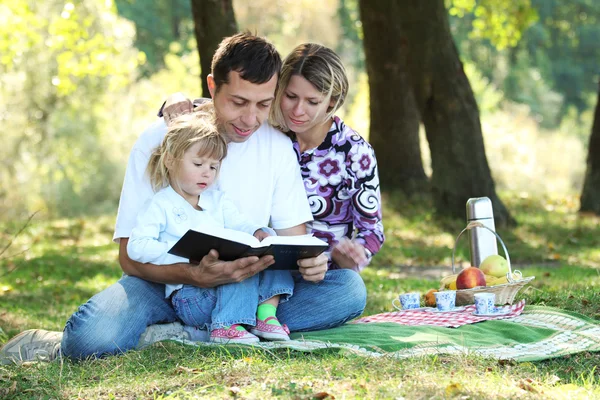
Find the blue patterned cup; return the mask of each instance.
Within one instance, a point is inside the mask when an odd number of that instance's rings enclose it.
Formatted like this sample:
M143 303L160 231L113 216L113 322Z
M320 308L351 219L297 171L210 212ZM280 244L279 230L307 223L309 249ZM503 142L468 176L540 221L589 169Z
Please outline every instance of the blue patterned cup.
M456 295L456 291L452 290L448 290L444 291L434 292L437 308L440 311L449 311L454 309L455 307Z
M401 294L398 298L393 300L392 304L395 308L399 310L416 309L420 307L420 294L416 292ZM399 302L400 304L395 303Z
M496 312L495 303L495 293L479 293L474 295L474 301L477 314L490 314Z

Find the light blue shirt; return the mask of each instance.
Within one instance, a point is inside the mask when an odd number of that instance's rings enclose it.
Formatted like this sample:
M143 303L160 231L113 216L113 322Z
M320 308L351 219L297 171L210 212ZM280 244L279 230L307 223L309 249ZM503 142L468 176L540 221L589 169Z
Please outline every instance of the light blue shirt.
M202 210L197 210L169 185L155 194L144 209L138 214L135 228L131 232L127 248L128 254L131 259L142 263L149 263L161 265L190 262L189 260L168 253L172 246L190 229L194 229L214 227L231 229L241 231L253 235L255 231L263 227L252 223L242 214L238 210L232 201L222 192L211 188L201 194L198 204ZM183 285L167 285L165 296L168 297L175 290L179 289Z

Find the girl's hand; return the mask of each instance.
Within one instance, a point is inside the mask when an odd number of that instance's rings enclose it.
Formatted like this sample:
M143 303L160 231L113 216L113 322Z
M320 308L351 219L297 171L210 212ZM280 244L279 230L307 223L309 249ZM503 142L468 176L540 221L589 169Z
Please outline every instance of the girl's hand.
M346 269L357 269L367 264L368 260L366 255L364 246L359 242L345 238L342 238L338 244L332 249L331 256L332 260L339 266Z
M261 229L259 229L254 232L253 236L259 240L260 241L272 235L270 235L270 234L265 231Z

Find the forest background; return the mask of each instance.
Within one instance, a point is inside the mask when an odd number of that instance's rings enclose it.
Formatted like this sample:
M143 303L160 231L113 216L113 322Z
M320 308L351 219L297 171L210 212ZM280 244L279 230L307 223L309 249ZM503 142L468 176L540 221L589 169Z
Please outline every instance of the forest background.
M18 2L0 0L0 120L3 125L0 153L0 219L15 221L38 211L36 218L76 217L115 213L129 150L140 133L154 120L157 108L168 94L181 90L192 98L201 95L201 73L190 2L186 0L142 2L133 0ZM571 196L575 202L582 190L595 105L597 100L600 52L600 4L593 0L548 0L490 1L458 0L446 1L450 31L477 102L487 158L496 189L508 196ZM369 82L363 48L363 33L358 0L321 0L316 8L313 0L269 2L258 0L252 2L232 1L238 28L267 36L284 56L300 42L315 41L335 49L343 58L351 79L350 95L341 115L347 123L369 139ZM431 160L425 132L421 123L420 146L422 165L427 176L432 176ZM396 187L383 181L382 191L393 191ZM475 197L478 193L463 193L465 197Z
M496 226L508 247L513 265L535 280L517 295L529 304L562 308L600 321L600 109L597 104L600 52L600 3L596 0L257 0L78 0L0 1L0 345L27 328L61 329L78 306L119 279L118 248L111 240L119 195L129 151L140 133L157 118L155 113L168 94L180 91L193 98L202 94L200 62L213 55L198 51L194 19L198 7L222 6L224 20L234 15L238 28L267 36L284 56L298 43L316 41L337 50L347 67L351 82L350 95L340 115L375 146L381 170L386 244L362 274L369 294L364 315L394 310L390 302L401 293L439 288L439 278L450 273L452 247L464 224L465 199L485 194L506 207L502 221L516 220L517 226ZM162 342L144 351L80 363L46 363L0 368L0 397L15 398L217 398L384 398L599 398L600 392L599 352L585 352L546 361L515 363L469 355L366 359L345 353L324 354L197 348ZM457 264L470 266L468 243L458 243ZM588 187L588 212L581 212L580 194ZM218 20L215 10L203 14Z

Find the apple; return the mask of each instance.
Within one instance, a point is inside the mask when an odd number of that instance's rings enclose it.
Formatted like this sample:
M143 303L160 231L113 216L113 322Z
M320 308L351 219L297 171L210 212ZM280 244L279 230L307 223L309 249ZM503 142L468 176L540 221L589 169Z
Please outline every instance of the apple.
M505 276L508 272L508 264L505 258L499 255L490 255L484 259L479 268L484 274L493 276L497 277L501 277Z
M457 289L466 289L473 288L479 286L486 287L486 282L484 273L480 269L476 267L469 267L462 270L458 275L456 281L456 285Z

